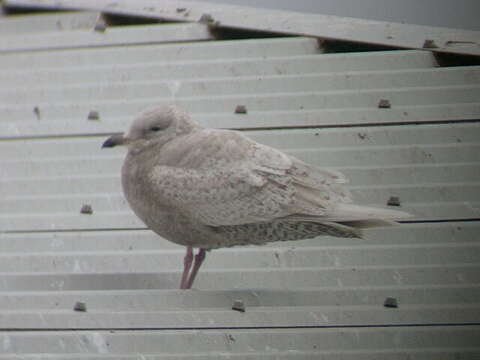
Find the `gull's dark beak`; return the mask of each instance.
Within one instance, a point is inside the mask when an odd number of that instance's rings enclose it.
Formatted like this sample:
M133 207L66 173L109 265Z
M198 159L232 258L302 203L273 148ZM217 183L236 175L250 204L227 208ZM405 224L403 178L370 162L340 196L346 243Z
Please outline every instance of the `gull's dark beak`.
M118 145L122 145L124 142L124 138L122 134L117 134L110 137L103 143L102 148L110 148L114 147Z

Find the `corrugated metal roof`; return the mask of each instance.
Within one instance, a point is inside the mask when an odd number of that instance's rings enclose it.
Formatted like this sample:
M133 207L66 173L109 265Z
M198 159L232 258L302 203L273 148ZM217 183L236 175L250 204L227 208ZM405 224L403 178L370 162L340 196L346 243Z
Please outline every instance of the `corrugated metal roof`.
M342 40L405 48L427 48L431 51L453 53L480 55L480 32L446 28L425 26L341 17L329 15L312 14L228 5L215 3L172 0L155 1L149 0L134 1L120 0L113 2L109 0L5 0L6 5L26 6L44 8L81 9L85 8L104 11L116 14L131 14L177 21L184 21L205 22L215 26L224 26L233 28L271 31L283 34L288 34L312 36L328 39Z
M0 54L0 149L0 359L151 359L298 359L471 358L480 355L480 250L479 233L480 137L479 66L440 67L431 52L411 50L326 54L315 39L299 38L199 41L196 36L180 38L168 30L174 27L208 31L202 24L122 26L108 28L106 33L124 34L130 44L108 40L92 45L94 23L90 14L66 14L24 16L0 21L0 30L15 22L45 35L34 51L17 51L30 41ZM105 135L125 129L140 108L153 104L172 101L186 107L205 126L241 129L256 140L291 153L311 163L339 169L349 177L356 202L385 207L390 196L399 196L402 208L415 214L411 224L369 231L366 240L324 238L295 242L273 243L266 246L216 250L210 253L193 291L177 291L184 249L153 234L131 213L120 192L119 175L123 152L99 150ZM10 33L0 37L4 50L17 39L31 35ZM246 313L231 310L232 303L239 299L245 303ZM398 299L398 309L382 306L386 297ZM237 104L247 105L247 115L233 114ZM87 312L72 311L76 301L86 303ZM92 205L93 215L79 213L83 204ZM390 101L391 109L377 107L381 98ZM88 120L90 110L99 111L100 120ZM52 19L66 25L64 31L51 26ZM52 51L55 44L67 48ZM86 20L90 27L76 26Z
M58 59L53 66L44 52L3 55L0 64L10 70L0 75L7 88L0 90L8 105L0 105L0 113L5 119L0 125L3 136L69 134L120 131L126 128L132 114L149 105L174 101L186 107L204 124L219 127L242 128L303 126L476 119L480 108L478 96L480 86L479 67L439 68L432 53L417 51L396 51L317 55L321 52L315 39L287 38L177 44L66 50L58 54ZM237 104L246 104L249 113L243 117L232 113ZM101 121L86 121L90 109L99 111ZM387 111L378 108L379 101L384 98L390 101L392 108ZM30 69L25 69L26 64L36 64Z
M479 338L475 327L455 328L448 329L435 327L429 329L413 327L411 328L389 329L325 329L319 334L318 330L310 329L285 330L281 329L265 329L230 331L208 330L204 331L190 330L179 332L166 330L142 332L136 331L92 331L86 332L76 331L40 333L36 332L24 332L6 335L7 348L16 351L17 356L9 355L3 359L36 359L24 353L40 353L44 358L81 359L126 359L131 360L146 359L300 359L336 358L348 360L355 359L365 360L394 359L402 359L412 354L412 348L419 349L413 355L420 359L449 358L461 357L474 358L479 352L470 345ZM45 349L53 349L49 355L45 355ZM140 350L147 355L139 355Z
M113 28L107 32L92 31L92 29L83 30L46 32L41 32L27 35L15 33L11 35L1 36L0 43L1 52L23 51L57 49L105 46L123 46L132 44L147 43L177 42L182 41L207 40L213 39L206 24L193 24L174 24L154 26L150 25L137 26L133 27L123 27Z
M358 203L381 206L386 204L390 196L400 196L406 210L416 215L414 219L455 219L476 218L480 216L477 206L480 201L480 160L479 151L480 127L477 123L452 125L371 127L363 128L254 131L251 135L255 140L282 149L312 164L335 168L346 174L351 180L351 190ZM100 152L102 138L94 137L64 138L38 140L8 141L0 144L0 163L5 172L2 189L3 200L0 206L0 223L2 228L8 231L121 228L142 227L142 223L133 215L121 194L119 172L124 155L122 151ZM79 211L84 203L92 204L96 216L81 215Z
M91 30L98 21L100 14L99 12L74 12L70 13L63 13L41 14L34 16L11 16L3 18L0 22L0 31L4 36L13 35L17 35L25 36L32 35L32 32L38 33L47 32L58 32L78 30ZM2 51L5 50L2 45Z

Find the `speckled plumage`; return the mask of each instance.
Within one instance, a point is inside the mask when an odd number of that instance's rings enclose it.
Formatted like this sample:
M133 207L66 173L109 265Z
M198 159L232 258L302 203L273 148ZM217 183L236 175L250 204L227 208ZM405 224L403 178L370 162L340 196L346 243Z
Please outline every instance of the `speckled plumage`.
M136 119L127 135L120 141L128 146L129 150L122 169L122 183L125 195L133 211L151 229L166 239L182 245L207 249L253 244L263 244L267 242L304 239L324 235L343 237L360 237L361 228L385 224L384 219L403 217L404 213L352 205L349 193L342 185L347 182L342 174L332 170L316 168L273 148L257 143L238 132L203 128L191 120L187 114L172 105L158 107L145 112Z

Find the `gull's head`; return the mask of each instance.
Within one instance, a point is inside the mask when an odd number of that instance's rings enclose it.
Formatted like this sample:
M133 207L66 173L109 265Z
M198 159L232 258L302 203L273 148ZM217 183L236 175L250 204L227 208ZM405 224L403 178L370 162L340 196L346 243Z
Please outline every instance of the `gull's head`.
M119 145L126 145L130 147L136 148L155 143L163 144L180 135L189 133L195 129L199 128L199 125L192 121L187 113L183 111L175 105L162 105L148 109L143 112L135 119L126 135L114 135L109 138L103 143L102 147L113 147Z

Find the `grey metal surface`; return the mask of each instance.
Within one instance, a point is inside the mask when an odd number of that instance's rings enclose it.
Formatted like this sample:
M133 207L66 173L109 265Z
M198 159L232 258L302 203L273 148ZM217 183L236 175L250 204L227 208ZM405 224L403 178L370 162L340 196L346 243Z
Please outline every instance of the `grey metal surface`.
M10 52L55 49L104 46L123 46L141 43L153 43L207 40L212 39L209 29L205 24L165 24L136 26L132 28L126 27L109 28L102 32L96 31L92 29L61 32L54 31L29 34L13 34L0 37L0 52Z
M111 70L113 64L121 69L125 66L131 66L137 64L141 66L160 64L174 66L174 62L181 62L218 59L255 58L263 58L268 62L272 57L283 56L298 56L314 54L319 51L318 43L315 39L303 38L272 38L270 39L256 39L207 42L179 43L138 45L134 46L68 50L55 53L55 64L52 65L50 52L28 52L12 54L1 54L0 61L2 67L11 71L17 70L17 76L23 71L28 71L41 68L48 69L54 73L61 72L69 68L80 70L87 65L93 71L97 67L104 70ZM420 52L424 55L418 55L409 62L403 61L411 66L414 62L418 66L432 66L435 62L430 53ZM1 76L8 76L8 73L2 73ZM132 72L131 76L140 76ZM32 69L26 65L33 65Z
M32 51L0 53L0 99L0 359L386 359L468 359L480 356L480 239L480 136L479 67L439 67L431 52L407 51L325 54L314 39L300 38L260 39L169 43L178 39L178 33L159 38L156 33L145 45L137 26L115 28L132 41L132 47L109 41L91 47L87 41L71 44L72 49L52 50L52 38L67 42L74 30L45 29L45 33L58 33ZM400 197L401 209L414 213L413 223L368 231L364 240L325 238L212 251L196 283L197 290L177 291L184 249L165 241L148 230L133 216L121 194L119 175L123 151L99 149L107 134L124 130L138 110L150 104L174 101L188 108L199 122L207 126L242 129L256 140L281 149L314 164L336 168L348 175L356 202L384 207L391 195ZM384 308L385 298L394 296L400 307ZM248 106L246 116L232 113L238 103ZM245 313L230 309L236 299L245 303ZM143 26L142 29L189 25L204 30L200 24ZM380 99L390 100L391 109L378 109ZM99 111L99 120L87 120L90 110ZM80 214L84 204L92 205L93 214ZM86 311L73 311L76 302L85 302ZM13 35L0 35L0 42ZM58 21L70 21L57 14Z
M479 145L480 127L477 123L450 125L369 127L362 128L253 131L250 135L257 141L282 149L312 164L335 168L345 173L351 180L350 188L357 203L379 206L385 206L390 196L399 196L404 209L415 214L414 219L462 219L479 217L480 159ZM7 141L0 144L0 163L5 172L1 193L3 198L0 208L0 223L2 228L9 231L128 228L142 227L141 222L132 214L121 193L119 174L124 154L122 149L110 151L100 149L103 138L94 137ZM91 204L94 216L79 213L83 204Z
M73 13L49 14L45 15L43 14L28 16L19 15L17 16L10 16L0 19L0 32L4 35L20 35L25 36L32 33L51 32L60 32L74 30L92 30L101 14L98 12L71 12Z
M42 359L145 359L305 359L331 358L345 360L358 359L402 359L410 355L419 359L455 359L471 359L477 357L480 349L474 344L479 334L478 328L466 326L448 329L435 327L427 330L423 328L393 329L302 329L290 330L286 329L258 330L192 330L179 332L166 330L145 332L131 331L52 332L45 334L35 332L5 333L1 334L5 351L4 359L39 359L34 354Z
M11 234L2 236L1 274L3 279L0 298L0 323L3 329L22 327L34 329L77 328L177 328L331 326L434 324L444 323L459 324L480 320L480 293L478 224L449 223L436 225L426 224L405 225L401 228L383 229L368 232L365 240L355 242L327 237L301 242L271 244L262 248L253 247L221 250L209 254L206 266L198 280L198 289L191 293L177 290L183 249L159 239L149 231L72 232L57 234ZM398 299L400 309L383 308L383 300L391 295ZM247 311L241 314L231 310L234 299L242 299ZM86 302L88 311L82 315L72 310L76 301ZM23 245L38 243L41 251Z
M0 64L7 69L0 77L5 86L0 92L5 103L0 105L0 114L4 120L0 123L3 137L97 133L125 130L131 120L131 115L147 106L164 102L176 102L184 106L196 116L199 121L209 126L235 128L280 127L350 124L410 122L414 121L469 120L479 118L480 67L438 68L432 53L417 51L398 51L337 54L323 54L315 39L297 38L280 38L267 40L215 41L196 43L66 50L58 53L58 59L53 67L46 53L5 54L0 57ZM247 105L248 114L239 116L233 113L237 104ZM100 121L85 121L90 110L99 111ZM392 109L378 109L378 102L386 97L392 105Z
M454 29L377 21L316 14L309 14L275 10L226 5L205 2L173 1L138 1L118 0L113 3L109 0L7 0L6 4L31 6L43 8L88 9L105 11L120 14L134 14L178 21L200 21L203 16L215 25L244 29L270 31L286 34L313 36L321 38L367 43L405 48L423 48L426 40L431 42L428 50L456 53L480 55L480 32Z

